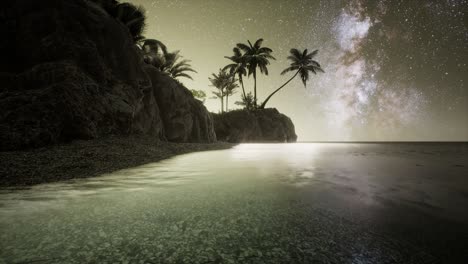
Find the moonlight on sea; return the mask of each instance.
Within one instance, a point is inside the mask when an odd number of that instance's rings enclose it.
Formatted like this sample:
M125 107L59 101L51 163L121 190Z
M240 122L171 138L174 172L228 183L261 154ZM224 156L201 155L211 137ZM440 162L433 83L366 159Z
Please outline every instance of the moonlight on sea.
M415 263L468 263L466 245L468 241L468 35L467 0L255 0L6 0L1 6L0 75L0 263Z

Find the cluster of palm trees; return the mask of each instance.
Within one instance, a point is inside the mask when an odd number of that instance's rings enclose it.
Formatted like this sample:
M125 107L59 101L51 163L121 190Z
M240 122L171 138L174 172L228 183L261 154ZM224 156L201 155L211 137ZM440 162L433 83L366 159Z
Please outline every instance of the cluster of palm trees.
M315 74L319 72L324 72L321 66L314 58L317 54L319 50L315 50L309 53L307 49L301 52L297 49L291 49L288 58L291 62L290 66L281 73L281 76L289 72L294 72L294 75L282 85L271 93L261 104L258 104L257 91L257 73L268 75L268 67L270 64L270 60L276 60L272 55L273 50L267 47L262 47L264 39L259 39L253 44L248 40L248 44L239 43L234 47L232 56L224 56L232 62L221 69L218 75L214 74L210 80L213 86L219 90L212 93L221 100L221 111L223 112L224 97L226 97L226 109L228 109L228 102L229 92L226 85L219 85L225 80L229 80L231 84L239 83L242 89L241 102L236 103L243 106L248 110L257 109L264 109L270 98L282 89L298 75L305 86L310 77L310 73ZM244 84L244 76L253 77L253 94L246 92Z
M264 40L260 38L252 44L248 39L247 44L239 43L233 49L233 55L224 57L230 60L230 64L219 70L219 74L213 74L209 79L211 84L218 90L212 93L221 100L221 112L228 111L229 97L236 93L236 89L240 86L242 89L241 102L236 102L236 104L244 106L247 110L259 109L263 109L271 98L293 80L296 76L300 77L305 86L310 77L310 73L324 72L319 63L313 59L317 54L319 50L315 50L309 53L307 49L303 51L296 49L291 49L288 58L291 62L290 66L281 73L283 75L289 72L294 72L293 76L282 85L271 93L262 103L258 104L257 91L257 74L261 74L268 75L268 68L271 60L276 60L272 55L272 49L262 46ZM121 3L116 0L91 0L105 10L108 14L116 19L126 26L135 43L139 48L146 63L153 66L177 80L182 77L192 79L189 73L197 73L190 65L190 61L185 59L180 55L180 51L169 52L167 48L161 41L154 39L146 39L143 35L146 24L145 10L141 7L128 3ZM253 77L253 94L246 91L244 84L244 77ZM226 101L226 105L224 108L224 101Z
M213 73L209 78L211 85L217 89L217 91L212 92L215 96L214 98L220 99L221 105L221 112L228 111L229 97L236 93L236 89L238 88L237 81L234 75L230 73L223 69L219 69L219 73L217 74ZM226 98L226 110L224 110L224 101Z
M133 40L142 53L145 62L155 67L161 71L166 73L176 80L181 77L192 79L192 77L188 74L191 72L196 73L189 63L190 61L185 59L180 55L180 51L169 52L166 46L161 41L153 39L146 39L143 35L146 25L146 19L144 7L134 5L130 3L121 3L116 0L92 0L107 12L111 16L118 20L128 28L129 32L132 36Z

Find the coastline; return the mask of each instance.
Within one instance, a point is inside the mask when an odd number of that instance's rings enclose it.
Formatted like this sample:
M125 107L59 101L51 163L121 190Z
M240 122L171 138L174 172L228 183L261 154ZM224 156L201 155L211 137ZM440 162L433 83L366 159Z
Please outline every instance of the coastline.
M0 152L0 188L16 187L20 188L40 184L82 178L94 177L115 171L162 160L178 155L194 152L225 149L232 148L235 144L221 142L213 143L179 143L163 142L154 138L139 136L129 137L111 137L92 140L79 140L66 144L21 151L14 151Z

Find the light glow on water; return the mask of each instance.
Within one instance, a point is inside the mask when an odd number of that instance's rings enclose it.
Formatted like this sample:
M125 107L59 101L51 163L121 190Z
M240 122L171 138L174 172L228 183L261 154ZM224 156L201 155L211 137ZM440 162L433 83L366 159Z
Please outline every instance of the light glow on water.
M356 236L372 236L352 225L342 223L341 216L351 220L361 217L367 221L378 221L388 218L379 214L390 204L409 207L411 212L421 211L428 215L444 212L444 217L468 220L468 212L459 204L467 204L467 153L448 146L424 145L294 143L296 144L242 144L227 150L202 152L182 155L166 160L120 171L94 178L34 186L27 190L0 190L0 226L5 227L0 234L1 247L0 259L9 262L35 261L41 256L45 259L57 259L56 263L79 263L92 261L131 262L142 259L153 261L157 259L171 261L188 259L203 262L222 254L225 258L240 261L240 254L252 254L275 261L284 261L292 249L299 248L313 260L320 248L328 248L324 258L337 263L351 261L357 252L366 252L372 262L378 263L387 258L382 252L391 252L392 257L403 260L408 256L401 249L387 248L390 244L372 239L354 243ZM341 255L336 255L327 240L339 233L340 247L351 249Z

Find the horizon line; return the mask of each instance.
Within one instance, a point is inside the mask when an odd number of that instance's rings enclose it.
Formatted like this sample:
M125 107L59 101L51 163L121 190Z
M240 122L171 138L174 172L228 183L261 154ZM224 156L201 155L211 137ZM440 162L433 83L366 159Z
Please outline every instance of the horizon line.
M295 143L468 143L468 141L409 141L411 140L405 141L335 141L329 140L331 141L298 141Z

